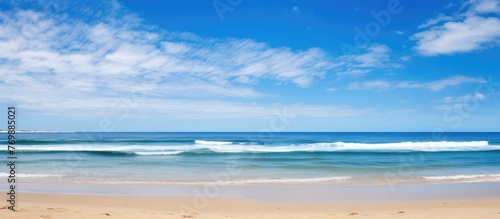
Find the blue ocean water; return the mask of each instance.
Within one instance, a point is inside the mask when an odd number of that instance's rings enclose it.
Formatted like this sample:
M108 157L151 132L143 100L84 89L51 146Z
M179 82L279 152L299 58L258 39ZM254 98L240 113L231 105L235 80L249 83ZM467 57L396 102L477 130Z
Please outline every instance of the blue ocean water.
M110 183L199 184L212 182L232 184L262 184L285 183L295 184L312 183L343 184L374 184L416 182L471 182L500 181L500 133L334 133L255 133L20 133L16 134L17 175L20 182L47 183L55 182ZM3 145L0 158L0 162L7 163L7 140L1 140ZM7 177L7 167L0 168L0 177ZM6 133L0 133L0 139L6 139Z

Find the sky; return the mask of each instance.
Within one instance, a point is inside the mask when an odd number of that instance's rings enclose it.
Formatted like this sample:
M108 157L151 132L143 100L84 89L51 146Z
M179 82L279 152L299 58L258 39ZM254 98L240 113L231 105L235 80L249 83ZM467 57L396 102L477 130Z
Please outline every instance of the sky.
M7 124L7 106L16 106L18 130L92 131L264 131L268 132L299 131L498 131L500 126L500 0L426 1L398 0L351 1L303 0L287 0L265 1L261 0L105 1L47 0L15 1L0 0L0 107L5 109L0 124Z

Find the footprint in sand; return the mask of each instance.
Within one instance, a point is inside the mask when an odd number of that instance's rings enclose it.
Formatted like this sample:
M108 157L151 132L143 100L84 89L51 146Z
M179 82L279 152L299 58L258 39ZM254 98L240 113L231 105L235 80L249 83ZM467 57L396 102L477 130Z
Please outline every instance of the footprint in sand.
M25 212L28 210L24 209L20 208L22 209L16 209L16 212ZM0 207L0 210L6 210L6 209L10 210L9 207L5 206L4 207Z
M162 215L175 215L172 213L162 213Z
M111 214L107 213L102 213L101 215L107 216L111 216Z
M52 217L48 215L40 215L40 218L44 218L51 219Z
M354 212L349 214L350 216L359 215L359 213Z
M400 214L406 213L403 211L398 211L399 215Z
M194 218L199 214L196 212L191 212L191 213L183 215L181 216L184 218Z
M61 208L48 208L46 209L51 211L58 212L63 212L67 211L67 209Z

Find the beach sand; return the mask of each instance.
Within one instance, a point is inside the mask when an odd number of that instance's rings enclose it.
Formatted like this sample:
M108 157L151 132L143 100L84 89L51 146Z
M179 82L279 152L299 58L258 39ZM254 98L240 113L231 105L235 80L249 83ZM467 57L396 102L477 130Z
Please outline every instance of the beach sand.
M123 196L74 195L54 194L34 194L23 193L18 195L18 205L17 212L13 212L7 209L5 204L1 204L0 218L97 218L198 218L202 219L229 218L313 218L441 218L500 218L500 199L443 200L439 201L369 202L345 202L311 203L283 202L273 202L248 200L233 198L212 198L193 204L193 197L145 197Z

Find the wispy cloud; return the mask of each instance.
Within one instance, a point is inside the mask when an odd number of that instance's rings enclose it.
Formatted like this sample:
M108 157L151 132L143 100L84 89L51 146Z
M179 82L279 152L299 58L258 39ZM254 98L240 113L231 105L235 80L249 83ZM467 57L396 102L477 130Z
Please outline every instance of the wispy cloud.
M45 115L69 117L94 118L105 118L109 116L121 116L125 114L128 118L140 118L146 115L158 118L168 117L173 118L205 119L209 118L213 119L236 118L260 118L271 117L277 114L278 111L285 111L288 116L295 117L340 117L362 115L372 113L375 109L346 106L329 105L299 104L273 104L251 103L244 103L232 101L208 100L180 100L160 98L155 98L136 93L132 94L138 96L130 97L125 96L120 98L96 96L89 99L89 96L69 94L66 96L61 96L64 100L58 99L54 99L49 96L26 93L15 93L14 97L24 101L16 105L25 110L30 110L36 112L40 115ZM3 99L6 95L0 94Z
M424 28L438 24L444 22L453 20L453 17L442 14L439 14L437 17L433 18L431 18L427 20L422 24L417 28Z
M473 77L459 76L456 76L448 78L445 79L427 83L409 83L408 85L411 87L423 87L428 89L432 91L439 91L444 89L448 87L457 86L467 83L474 83L478 84L487 82L485 79L481 78Z
M372 89L379 90L383 90L391 88L391 83L383 80L372 80L374 81L355 82L352 83L348 85L348 89L351 90L374 90Z
M445 103L445 104L434 107L437 109L447 111L455 109L460 109L462 108L470 105L471 101L480 101L484 100L488 98L487 96L479 92L477 92L473 94L469 94L457 97L452 97L450 96L443 99L437 102Z
M485 79L481 78L462 76L454 76L444 79L435 81L422 83L423 82L415 82L409 81L395 82L383 80L376 80L359 82L354 82L348 85L348 89L353 90L381 90L401 88L409 89L413 88L426 89L432 91L438 91L443 90L449 87L459 86L463 84L472 83L479 84L488 82Z
M412 36L413 40L417 41L415 48L420 54L428 56L469 52L499 45L500 39L500 20L497 15L500 14L500 0L471 0L464 3L461 8L465 11L451 16L440 14L435 18L430 19L424 22L419 28L430 28Z
M223 39L203 38L186 32L171 32L143 24L140 18L128 12L115 2L107 4L94 2L100 7L73 8L74 13L53 13L49 9L4 11L0 13L0 75L0 88L8 92L0 92L0 99L43 114L93 117L105 115L114 109L129 108L140 104L141 108L165 115L194 118L232 118L266 116L277 107L286 107L297 116L347 116L367 113L371 110L346 106L291 104L252 104L230 100L228 98L259 98L267 95L256 90L253 85L261 80L269 80L307 88L340 65L335 60L318 47L299 51L286 47L274 47L249 39ZM360 66L377 67L378 61L365 57L351 58Z
M400 65L392 62L389 54L391 50L387 45L376 44L366 48L366 52L358 54L348 55L342 56L338 58L339 65L336 69L337 75L342 76L359 76L370 72L376 68L391 68L400 67Z
M402 56L400 59L403 61L409 61L411 58L411 56Z
M66 84L67 75L81 74L87 77L78 78L83 81L89 80L90 84L100 80L102 87L111 88L106 77L121 75L112 79L110 83L125 82L137 76L150 73L159 75L162 80L173 75L177 76L176 80L202 78L215 85L223 87L239 77L262 78L294 83L300 86L309 86L316 77L322 77L332 65L327 55L317 47L302 51L297 51L284 47L273 48L265 44L246 39L200 39L193 35L191 39L184 37L181 33L161 34L157 31L147 31L146 27L123 24L119 25L113 22L116 17L103 18L99 24L86 23L80 20L72 20L63 16L38 12L30 10L23 10L15 12L5 12L0 15L2 22L0 26L2 57L4 61L1 67L8 72L25 75L27 77L37 77L41 74L51 75L57 84Z
M496 0L470 0L470 1L466 3L469 4L471 7L471 11L469 12L480 13L494 13L499 14L500 12L500 1Z
M455 6L456 6L456 4L452 2L448 4L444 7L446 9L451 8Z
M483 94L479 92L478 92L474 94L469 94L457 97L450 97L452 96L446 97L439 102L441 102L448 103L465 101L470 100L482 100L486 99L486 96Z

